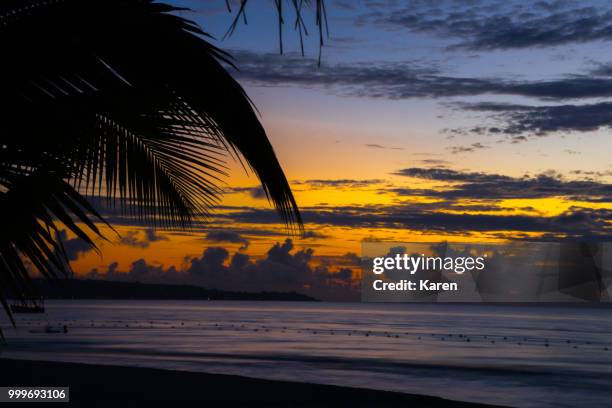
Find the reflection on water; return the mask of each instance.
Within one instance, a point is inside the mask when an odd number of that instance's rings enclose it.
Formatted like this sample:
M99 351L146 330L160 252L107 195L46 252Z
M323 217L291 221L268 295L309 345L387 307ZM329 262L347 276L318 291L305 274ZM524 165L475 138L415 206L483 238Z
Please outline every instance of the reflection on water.
M141 366L245 375L253 377L345 385L441 396L445 398L519 406L610 406L612 402L610 380L612 373L612 309L587 307L414 304L356 304L213 301L49 301L45 315L18 315L18 329L12 329L5 320L2 325L10 345L2 350L2 356L9 357ZM47 326L68 326L68 333L48 333Z

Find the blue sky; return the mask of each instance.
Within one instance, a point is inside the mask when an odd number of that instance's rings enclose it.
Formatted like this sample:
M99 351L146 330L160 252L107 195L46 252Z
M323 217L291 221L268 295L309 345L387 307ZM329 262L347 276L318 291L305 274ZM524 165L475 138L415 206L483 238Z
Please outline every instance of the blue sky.
M283 35L285 56L278 58L278 27L273 2L252 0L247 7L248 25L240 24L232 36L223 38L238 8L228 12L223 1L194 2L180 1L176 3L195 9L183 15L195 20L216 39L215 44L233 53L239 68L251 67L253 55L269 58L268 66L260 61L239 77L262 112L264 123L273 128L285 124L284 128L303 123L322 123L321 132L331 133L328 142L389 144L442 155L460 166L519 175L523 171L534 173L554 169L566 174L581 168L603 172L610 165L601 148L610 146L606 120L587 130L553 129L543 137L529 136L538 130L503 135L469 131L474 128L509 126L521 118L513 111L490 111L476 106L466 110L464 104L488 103L539 106L580 105L605 101L607 97L593 97L591 92L577 91L576 98L558 98L559 89L578 86L570 81L590 77L594 71L609 62L610 46L607 21L611 8L607 2L551 2L367 1L327 1L330 35L323 49L322 69L311 66L319 51L313 10L306 8L304 18L311 32L305 47L306 55L300 63L298 37L293 29L294 13L286 8ZM557 81L552 96L533 97L522 92L502 94L489 86L472 94L444 95L420 95L407 97L362 95L364 90L355 92L361 73L343 82L325 84L255 77L271 65L281 67L303 65L297 72L302 76L342 72L351 67L380 67L422 71L422 76L457 78L535 86L542 81ZM282 138L272 131L271 136L281 150L293 136L285 132ZM601 79L605 86L611 86L607 77ZM376 82L361 86L371 90Z

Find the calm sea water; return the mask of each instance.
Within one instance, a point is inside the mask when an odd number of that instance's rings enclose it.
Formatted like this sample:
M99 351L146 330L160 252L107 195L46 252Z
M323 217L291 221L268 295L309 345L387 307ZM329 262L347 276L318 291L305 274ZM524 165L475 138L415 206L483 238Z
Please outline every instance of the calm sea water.
M18 329L12 329L5 319L1 325L10 344L0 350L4 357L138 366L242 375L254 377L331 384L434 395L452 399L525 407L591 406L612 407L612 309L544 306L533 307L485 305L353 304L276 302L173 301L49 301L45 315L18 315ZM68 333L48 333L44 327L59 327L68 325Z

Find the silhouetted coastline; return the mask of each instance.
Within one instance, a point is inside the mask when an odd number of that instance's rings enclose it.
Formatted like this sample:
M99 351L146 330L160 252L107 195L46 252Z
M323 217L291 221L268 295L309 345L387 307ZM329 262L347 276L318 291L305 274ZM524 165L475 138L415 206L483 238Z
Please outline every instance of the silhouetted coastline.
M209 289L193 285L152 284L136 282L129 282L72 279L56 281L50 281L39 279L34 279L34 288L39 295L46 299L111 299L115 300L124 299L159 300L255 300L278 301L314 301L317 299L295 292L244 292Z

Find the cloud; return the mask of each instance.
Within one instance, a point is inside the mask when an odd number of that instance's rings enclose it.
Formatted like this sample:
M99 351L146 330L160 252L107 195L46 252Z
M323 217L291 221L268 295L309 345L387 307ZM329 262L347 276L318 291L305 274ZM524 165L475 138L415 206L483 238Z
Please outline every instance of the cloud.
M425 179L443 181L476 181L480 182L487 181L491 181L495 182L503 180L511 180L511 177L507 176L477 172L465 172L449 169L414 168L408 168L399 170L394 173L396 175Z
M344 10L353 10L355 9L357 5L353 2L349 1L336 0L333 2L333 6Z
M543 136L557 132L586 132L609 128L612 124L612 102L603 102L591 104L573 105L535 106L484 102L472 104L461 104L455 105L466 111L475 111L491 113L494 120L504 122L506 125L498 125L499 132L512 137L519 136Z
M308 230L303 233L302 238L305 239L310 239L314 240L315 239L322 239L329 238L329 236L314 230Z
M151 243L155 242L168 240L168 238L162 235L158 235L155 229L151 228L147 228L143 230L132 230L128 231L125 235L121 237L119 243L128 246L138 248L148 248Z
M234 231L224 230L216 230L208 232L205 239L208 241L215 242L238 243L243 245L239 248L242 250L247 249L250 243L249 240L242 236L238 233Z
M612 77L612 63L597 63L597 64L595 68L591 70L590 74L594 76Z
M225 190L225 194L238 193L248 193L252 198L257 199L266 199L267 197L264 190L261 186L256 186L252 187L232 187Z
M397 194L406 196L423 195L451 200L473 199L484 200L523 199L561 197L576 200L598 202L612 202L612 185L594 180L567 180L557 173L545 173L534 176L513 177L479 172L463 172L449 169L431 168L405 168L394 173L397 175L444 182L459 183L446 189L416 190L401 188L391 189Z
M135 230L131 230L133 231L128 231L125 235L120 238L120 244L132 247L145 248L149 246L148 241L140 239L139 235L139 231Z
M304 184L309 186L312 188L326 188L330 187L341 188L360 188L383 183L385 182L385 180L379 179L311 179L303 181L296 180L291 183L293 184L304 185Z
M80 238L76 237L71 239L67 239L67 234L66 230L62 230L57 234L62 241L63 248L67 257L68 261L73 261L77 260L80 255L85 253L94 249L94 248Z
M302 208L301 214L307 224L360 228L383 228L419 231L423 233L439 233L460 234L465 237L475 233L483 233L505 238L521 238L525 232L548 234L551 238L572 237L583 239L592 239L608 240L612 238L608 224L612 211L608 210L596 210L580 207L574 207L557 216L467 213L452 213L439 210L448 209L448 203L441 203L437 205L406 204L351 207L321 208ZM273 210L253 209L247 209L231 214L232 219L238 222L263 224L268 223L278 223Z
M612 177L612 171L608 170L603 171L581 170L571 170L570 174L592 178L593 177L597 178L606 177Z
M462 2L449 1L415 2L406 7L391 3L370 6L370 11L357 18L357 24L373 24L383 29L398 30L419 33L425 33L453 40L451 48L482 50L537 48L558 46L567 44L597 41L610 41L612 37L612 12L609 4L598 2L564 2L560 1L529 3L510 1L497 1L477 3L471 2Z
M444 233L468 235L478 233L507 238L530 238L524 234L537 232L549 237L566 237L607 239L612 236L608 222L612 211L604 209L598 210L589 208L589 203L612 203L612 185L592 179L600 173L584 174L573 174L584 177L579 179L569 179L552 171L532 176L514 177L491 173L460 171L442 167L426 168L413 167L399 170L394 175L440 182L444 187L436 188L414 188L391 186L380 187L380 194L393 194L399 197L425 197L436 200L431 202L419 202L409 201L386 205L316 206L300 208L306 225L364 228L381 228L414 230L426 233ZM498 205L502 200L515 199L540 199L545 198L560 198L585 204L569 208L559 215L549 216L528 205L517 208L522 214L508 213L508 209ZM277 224L278 220L273 210L242 208L225 215L234 222L249 224Z
M506 78L492 78L458 77L446 75L437 68L418 61L378 62L374 61L346 63L317 66L316 60L294 55L259 54L249 51L238 50L233 52L240 70L235 75L243 81L264 86L284 86L319 87L343 96L352 96L389 99L394 100L416 98L434 98L487 95L514 95L554 101L612 96L612 76L594 76L592 71L587 75L571 75L552 80L530 81L511 80ZM365 144L372 148L390 148L376 143Z
M353 279L355 269L360 265L350 264L355 259L347 254L345 263L351 265L335 269L323 263L314 266L314 251L309 248L296 250L290 238L281 243L273 244L262 259L252 259L249 255L239 252L232 254L224 247L209 247L204 250L201 256L190 259L186 268L178 270L157 265L152 265L141 259L132 263L126 272L119 271L117 263L112 263L104 274L94 269L86 276L90 278L127 281L136 281L152 283L174 283L193 284L205 287L226 290L256 292L265 291L300 292L322 299L347 300L357 300L359 295L358 282Z
M314 251L310 248L295 250L292 239L287 239L282 243L275 243L261 260L253 260L247 255L240 253L236 253L230 258L228 252L222 248L207 248L201 258L193 259L186 271L189 275L197 277L203 286L232 290L261 291L297 291L325 298L331 296L337 298L351 296L355 297L357 293L357 282L352 281L352 270L347 268L333 272L327 265L312 266ZM224 261L229 261L226 267Z
M388 146L377 144L365 144L366 147L377 149L399 150L406 150L406 149L402 147Z
M472 143L471 145L465 146L452 146L448 149L450 149L452 154L466 153L470 152L474 152L478 150L490 148L486 146L479 142L475 142L477 143Z
M172 267L166 269L159 265L155 266L148 263L142 258L135 261L130 265L130 269L126 272L120 271L118 262L114 262L109 265L106 271L100 272L96 267L83 277L90 279L101 279L113 281L122 281L152 283L168 283L173 284L184 283L182 274Z
M156 230L152 228L148 228L144 230L146 240L150 243L159 241L163 241L167 240L167 237L160 235L158 235Z

